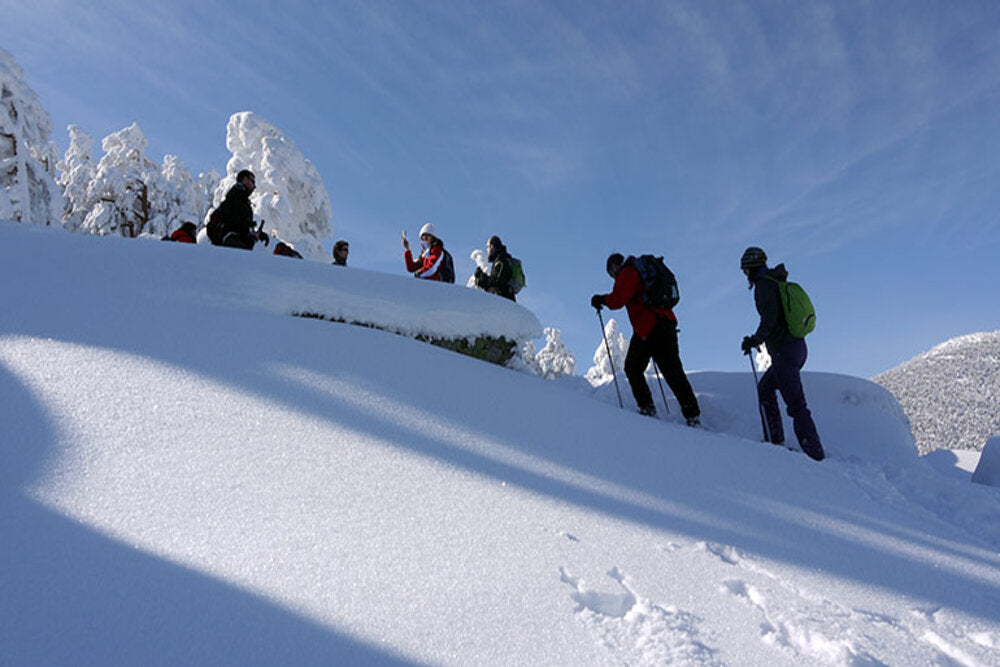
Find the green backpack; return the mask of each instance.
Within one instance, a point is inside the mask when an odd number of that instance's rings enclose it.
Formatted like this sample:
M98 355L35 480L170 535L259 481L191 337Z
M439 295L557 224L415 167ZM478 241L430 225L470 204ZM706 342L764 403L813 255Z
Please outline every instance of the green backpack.
M525 277L521 261L517 258L511 257L512 276L509 285L511 291L515 294L519 293L526 283Z
M814 307L807 293L798 283L787 281L780 281L769 275L764 276L778 284L778 288L789 333L796 338L805 338L806 335L814 330L816 322L816 315Z

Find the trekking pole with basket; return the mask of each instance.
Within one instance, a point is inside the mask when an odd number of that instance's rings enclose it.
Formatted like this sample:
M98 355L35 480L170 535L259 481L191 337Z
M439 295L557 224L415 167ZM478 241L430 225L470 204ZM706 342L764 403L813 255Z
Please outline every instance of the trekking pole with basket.
M598 315L607 352L618 399L620 408L624 408L615 370L609 344L607 338L602 314L600 309L595 309Z
M747 355L750 361L750 364L754 379L754 385L757 398L758 410L761 418L762 434L765 442L771 443L770 435L765 416L763 407L760 398L758 379L757 372L753 356Z

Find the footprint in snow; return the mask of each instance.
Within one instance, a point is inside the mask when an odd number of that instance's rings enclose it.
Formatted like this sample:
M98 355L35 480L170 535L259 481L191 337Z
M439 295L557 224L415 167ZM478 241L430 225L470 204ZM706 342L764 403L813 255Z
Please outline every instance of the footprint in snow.
M717 651L699 640L699 626L701 618L672 606L664 607L639 596L622 571L615 566L606 575L615 582L613 592L589 589L583 580L570 574L565 568L560 568L561 581L572 588L571 598L577 603L576 611L597 639L598 643L612 652L617 663L635 665L659 665L673 663L707 665L721 664L717 657Z

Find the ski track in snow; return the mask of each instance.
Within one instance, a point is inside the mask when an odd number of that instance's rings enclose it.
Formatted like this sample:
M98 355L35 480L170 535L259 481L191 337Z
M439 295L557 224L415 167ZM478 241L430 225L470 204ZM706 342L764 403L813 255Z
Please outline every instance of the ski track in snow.
M928 610L913 609L908 619L858 608L848 608L828 599L820 593L798 588L785 578L779 577L732 546L701 542L694 546L717 560L736 569L738 576L725 579L720 584L720 592L736 597L748 605L758 617L762 642L790 653L796 662L854 666L890 664L877 656L893 653L886 641L886 634L902 645L922 644L929 663L970 667L992 664L1000 657L994 650L998 647L997 638L988 632L967 632L968 619L951 619L952 614L940 608ZM964 640L971 643L963 647L957 644ZM878 627L877 635L869 630Z
M674 606L662 606L644 598L635 591L627 576L615 566L606 574L613 582L613 592L590 589L584 581L560 567L561 581L572 588L571 598L578 604L576 611L600 644L609 650L618 664L637 665L660 665L674 663L704 665L722 665L715 650L699 640L701 619Z

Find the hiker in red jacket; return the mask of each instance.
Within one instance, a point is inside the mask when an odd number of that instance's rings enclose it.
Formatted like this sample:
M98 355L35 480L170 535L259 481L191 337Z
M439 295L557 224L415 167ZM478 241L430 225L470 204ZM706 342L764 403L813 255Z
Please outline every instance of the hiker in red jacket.
M420 237L421 252L417 260L413 258L405 232L403 232L402 243L405 250L404 259L407 270L418 278L437 281L443 280L440 270L444 254L443 242L437 237L434 225L426 222L420 230Z
M684 371L679 355L677 332L677 318L671 309L656 308L645 305L643 298L644 284L631 256L627 261L619 252L608 256L606 266L607 272L615 281L612 293L603 295L595 293L590 304L599 311L603 305L613 310L625 307L634 331L625 359L624 368L640 413L649 416L656 416L656 409L645 376L645 371L652 357L678 402L688 426L700 426L700 409L696 397Z

